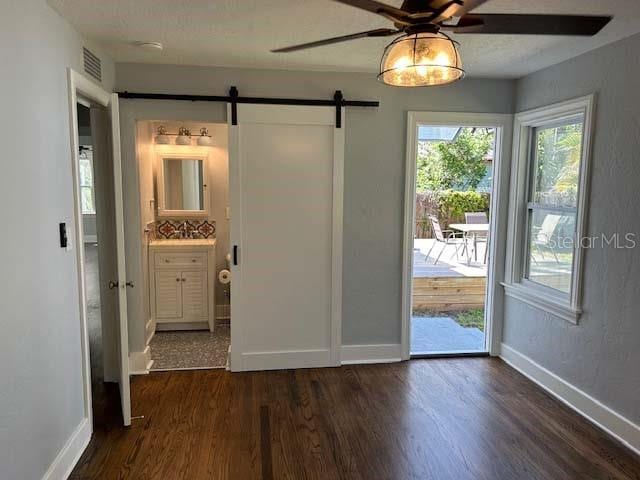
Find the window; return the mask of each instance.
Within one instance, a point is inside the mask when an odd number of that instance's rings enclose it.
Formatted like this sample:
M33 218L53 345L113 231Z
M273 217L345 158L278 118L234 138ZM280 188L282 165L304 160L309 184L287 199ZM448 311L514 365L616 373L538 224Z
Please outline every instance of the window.
M581 269L583 228L586 205L586 191L593 96L522 113L516 116L515 129L509 241L505 290L507 294L573 322L580 317L580 305Z
M92 147L90 146L80 146L79 165L82 214L96 214L94 188L93 164Z

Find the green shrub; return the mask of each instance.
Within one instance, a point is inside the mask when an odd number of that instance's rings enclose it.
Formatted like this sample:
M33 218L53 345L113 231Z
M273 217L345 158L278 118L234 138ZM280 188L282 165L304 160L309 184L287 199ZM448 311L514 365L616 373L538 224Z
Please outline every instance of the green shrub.
M489 212L490 202L490 194L472 191L457 191L447 190L439 193L438 212L438 218L445 227L452 223L465 223L464 212Z

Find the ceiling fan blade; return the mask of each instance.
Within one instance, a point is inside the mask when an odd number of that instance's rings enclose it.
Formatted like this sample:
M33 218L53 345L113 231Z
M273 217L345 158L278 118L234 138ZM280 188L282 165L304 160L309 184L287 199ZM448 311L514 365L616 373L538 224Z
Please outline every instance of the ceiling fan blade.
M312 42L271 50L271 52L276 53L290 52L300 50L348 41L361 38L372 37L382 37L400 34L403 32L392 29L386 29L382 28L353 34L330 38Z
M401 9L392 6L373 0L333 0L335 1L361 9L377 14L385 13L400 17L401 18L406 15L406 12Z
M548 15L524 14L467 14L460 18L456 25L441 24L442 29L448 30L454 33L511 34L548 35L594 36L613 18L609 16Z
M457 17L461 17L471 11L475 9L486 2L488 0L463 0L463 5L456 9L453 16Z
M430 0L426 5L424 0L405 0L402 5L401 9L409 13L408 18L413 20L425 18L428 18L430 22L437 23L462 16L486 2L488 0ZM456 24L455 20L452 24Z

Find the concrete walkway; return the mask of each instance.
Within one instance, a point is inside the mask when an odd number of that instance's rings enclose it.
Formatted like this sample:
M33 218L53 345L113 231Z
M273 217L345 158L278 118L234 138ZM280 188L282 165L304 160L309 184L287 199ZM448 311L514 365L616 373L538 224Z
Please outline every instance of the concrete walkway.
M484 333L475 327L466 328L461 326L451 317L412 316L411 321L411 354L463 352L473 352L484 351Z

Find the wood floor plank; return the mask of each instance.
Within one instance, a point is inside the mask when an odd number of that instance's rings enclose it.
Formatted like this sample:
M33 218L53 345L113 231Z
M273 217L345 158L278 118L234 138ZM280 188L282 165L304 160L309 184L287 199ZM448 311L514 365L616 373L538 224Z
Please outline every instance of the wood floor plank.
M500 360L488 358L418 360L396 364L348 366L337 368L243 373L234 374L220 370L154 373L132 381L132 406L134 415L145 415L128 428L121 427L116 394L109 388L96 388L97 402L94 437L70 477L75 479L196 480L204 479L261 480L301 479L390 480L602 479L640 479L640 459L599 429L555 399Z

